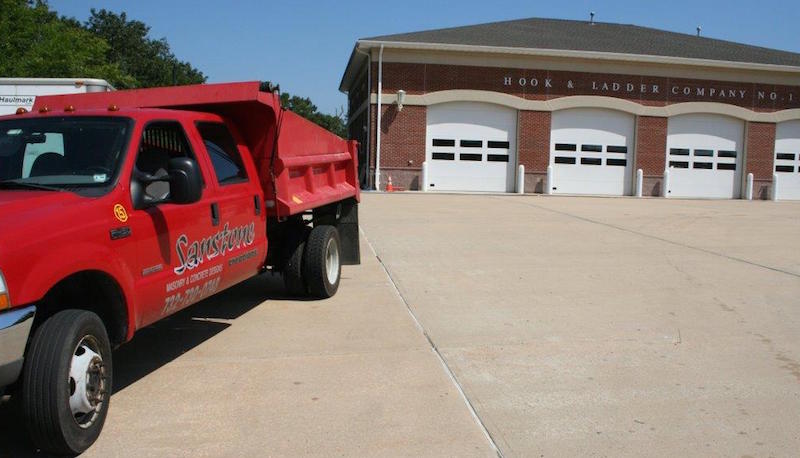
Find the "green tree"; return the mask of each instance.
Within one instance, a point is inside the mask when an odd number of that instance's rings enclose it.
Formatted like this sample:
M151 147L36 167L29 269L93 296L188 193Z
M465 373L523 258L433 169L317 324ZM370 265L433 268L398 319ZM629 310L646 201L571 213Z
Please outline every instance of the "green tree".
M0 75L10 77L84 77L105 79L118 84L130 83L134 80L115 64L108 61L106 57L109 47L105 41L82 28L76 21L59 18L44 1L12 0L0 0Z
M165 38L157 39L148 38L150 27L140 21L128 19L125 13L116 14L104 9L97 10L91 9L91 15L85 25L87 30L106 41L110 45L105 54L108 61L117 64L122 71L132 76L135 81L133 84L120 84L121 87L148 87L204 83L207 78L203 73L186 62L181 61L173 55Z
M305 98L285 93L281 93L281 102L282 106L291 111L338 135L343 138L347 138L346 120L343 115L343 108L333 115L321 113L309 98Z

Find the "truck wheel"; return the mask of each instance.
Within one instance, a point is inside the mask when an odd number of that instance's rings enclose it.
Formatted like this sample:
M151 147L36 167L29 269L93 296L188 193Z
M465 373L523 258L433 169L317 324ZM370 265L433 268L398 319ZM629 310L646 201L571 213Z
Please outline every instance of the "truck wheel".
M292 296L304 296L308 294L306 283L303 273L303 257L305 249L305 240L299 240L294 242L294 247L289 249L283 269L283 276L284 284L288 294Z
M306 242L304 265L304 271L309 292L313 296L319 298L329 298L335 294L339 285L341 271L340 254L340 241L338 232L334 226L322 225L313 228Z
M105 327L96 313L72 309L59 312L46 320L34 333L25 359L22 386L22 412L32 439L35 445L45 451L60 454L80 454L93 444L100 434L108 411L112 385L112 364L110 344Z

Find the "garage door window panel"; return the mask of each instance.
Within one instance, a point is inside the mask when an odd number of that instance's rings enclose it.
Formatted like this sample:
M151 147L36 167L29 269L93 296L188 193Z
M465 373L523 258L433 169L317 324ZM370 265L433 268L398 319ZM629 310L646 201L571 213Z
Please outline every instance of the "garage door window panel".
M800 154L788 153L776 153L775 158L775 172L784 173L792 173L796 171L800 171Z
M436 152L432 153L432 159L437 160L446 160L451 161L455 159L455 154L453 153L449 153Z
M488 154L487 157L487 161L490 162L509 162L509 155L505 154Z
M455 147L455 140L451 139L433 139L432 144L435 147Z
M628 150L629 149L625 146L620 146L608 145L606 151L609 153L616 153L627 154Z
M604 147L601 145L585 144L582 145L581 146L581 151L584 152L602 152L603 148Z
M482 154L470 153L463 153L459 155L459 159L462 161L482 161Z
M483 146L483 142L479 140L461 140L459 145L463 148L482 148Z
M507 141L488 141L487 144L488 148L493 149L509 149L511 144Z
M577 144L557 143L555 145L555 150L558 151L577 151Z

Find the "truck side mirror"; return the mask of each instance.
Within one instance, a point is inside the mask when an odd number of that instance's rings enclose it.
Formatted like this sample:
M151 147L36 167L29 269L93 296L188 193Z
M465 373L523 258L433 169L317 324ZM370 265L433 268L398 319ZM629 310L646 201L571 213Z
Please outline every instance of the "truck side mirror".
M203 183L201 173L197 164L193 159L182 157L169 160L167 173L152 175L135 170L133 179L131 181L131 198L135 209L143 209L163 203L189 204L199 201L202 196ZM168 189L163 189L163 195L151 195L146 192L148 185L158 182L168 183Z
M197 162L190 158L184 157L170 159L168 169L170 188L170 202L178 204L188 204L196 202L200 200L202 196L202 177Z

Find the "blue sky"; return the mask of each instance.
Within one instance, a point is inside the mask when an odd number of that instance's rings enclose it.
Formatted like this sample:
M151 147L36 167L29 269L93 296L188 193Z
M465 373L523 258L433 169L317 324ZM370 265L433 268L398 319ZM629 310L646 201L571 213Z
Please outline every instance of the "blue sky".
M226 1L186 0L50 0L50 6L61 14L85 20L92 8L122 12L151 26L151 37L165 37L178 57L191 63L205 73L211 82L251 80L269 80L281 83L282 90L309 97L322 111L330 113L347 104L345 96L338 92L338 85L355 41L363 37L530 17L551 17L569 19L588 19L589 11L595 11L597 21L628 23L693 34L697 25L701 25L705 36L791 51L800 53L800 8L796 0L734 0L709 2L680 0L649 2L641 0L597 1L578 1L464 0L458 1L412 0L389 2L358 0L321 1L282 1L230 0Z

